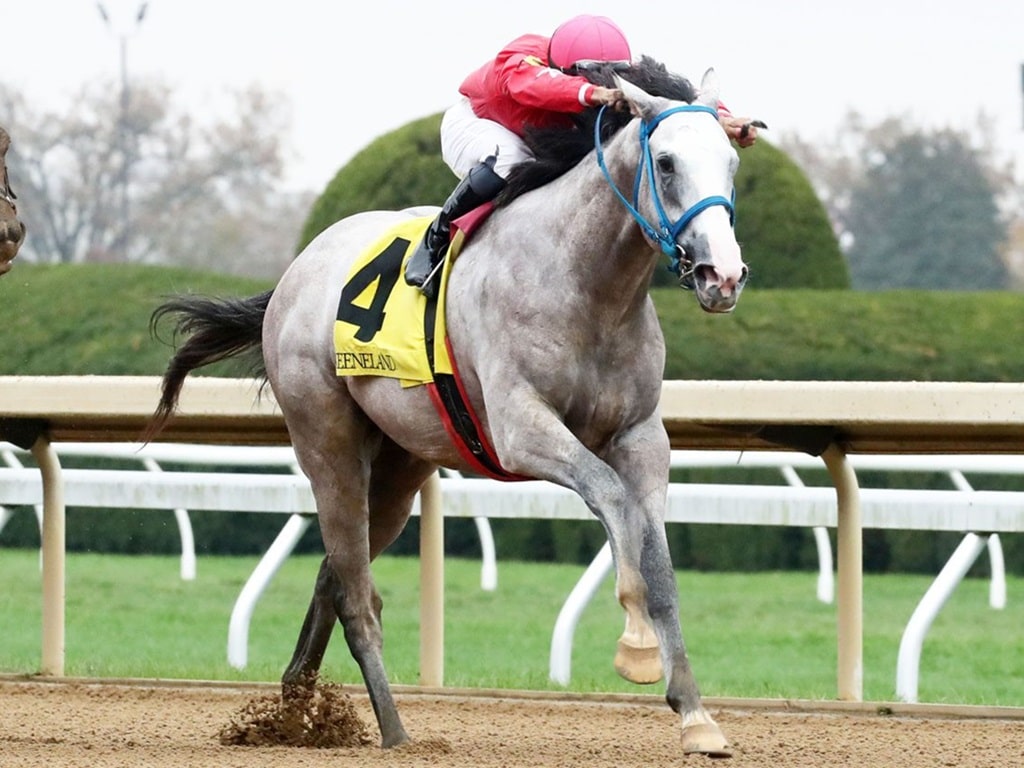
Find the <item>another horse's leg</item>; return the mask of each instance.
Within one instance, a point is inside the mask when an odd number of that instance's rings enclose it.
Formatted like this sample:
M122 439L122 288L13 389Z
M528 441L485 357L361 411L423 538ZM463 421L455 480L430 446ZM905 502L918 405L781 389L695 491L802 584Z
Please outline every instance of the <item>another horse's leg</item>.
M538 403L531 394L514 393L503 406L520 417L508 419L491 419L495 447L504 466L510 471L545 479L575 490L605 526L616 567L616 592L634 626L648 625L654 630L661 649L661 662L667 677L666 700L682 719L683 752L723 756L731 755L727 740L704 708L686 653L679 622L677 589L664 528L664 513L670 454L667 437L657 413L615 437L606 452L607 464L582 445L543 403Z

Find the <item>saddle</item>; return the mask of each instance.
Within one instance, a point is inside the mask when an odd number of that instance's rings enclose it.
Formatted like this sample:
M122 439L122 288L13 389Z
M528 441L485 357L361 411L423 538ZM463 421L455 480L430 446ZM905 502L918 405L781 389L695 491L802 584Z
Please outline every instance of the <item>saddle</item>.
M334 328L334 342L337 376L373 375L399 379L403 387L425 386L446 430L463 459L480 474L502 480L526 480L503 469L465 395L445 325L445 300L450 269L465 242L486 218L494 206L486 204L452 222L452 240L443 259L438 290L430 299L401 279L405 266L432 220L428 217L412 219L396 225L360 255L353 264L342 288Z

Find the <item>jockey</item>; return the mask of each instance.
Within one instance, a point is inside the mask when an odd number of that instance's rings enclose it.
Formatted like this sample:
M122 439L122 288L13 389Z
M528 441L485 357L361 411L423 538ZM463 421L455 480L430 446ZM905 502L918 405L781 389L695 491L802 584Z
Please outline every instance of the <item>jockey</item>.
M563 23L548 37L529 33L517 38L504 47L495 58L471 73L459 87L461 98L445 112L441 125L442 157L460 180L405 267L405 280L429 297L436 291L433 276L442 251L449 241L451 221L498 196L513 165L533 159L523 137L528 126L541 128L573 125L567 115L605 104L617 108L625 105L622 90L595 85L579 73L598 63L631 63L631 50L623 31L608 17L581 14ZM742 146L750 146L756 139L756 128L732 116L720 105L720 119L727 133Z

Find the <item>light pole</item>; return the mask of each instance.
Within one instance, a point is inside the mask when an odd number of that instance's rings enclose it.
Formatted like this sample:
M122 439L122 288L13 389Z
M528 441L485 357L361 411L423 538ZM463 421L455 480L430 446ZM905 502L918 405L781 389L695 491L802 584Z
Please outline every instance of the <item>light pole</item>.
M129 184L134 155L128 121L130 94L127 64L127 46L129 35L137 32L146 14L149 2L141 2L138 7L132 24L127 29L123 24L119 30L115 30L110 16L103 2L97 2L97 9L109 32L117 36L119 44L120 79L120 100L117 127L117 144L121 159L117 183L121 213L120 227L111 243L111 250L119 253L120 261L128 261L128 246L131 233Z

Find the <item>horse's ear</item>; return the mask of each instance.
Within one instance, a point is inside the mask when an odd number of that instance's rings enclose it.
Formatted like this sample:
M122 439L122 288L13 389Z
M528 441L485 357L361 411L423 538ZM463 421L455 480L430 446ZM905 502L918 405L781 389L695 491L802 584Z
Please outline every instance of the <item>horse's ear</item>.
M616 87L622 91L626 98L632 114L643 119L651 119L660 111L655 98L642 89L616 74L615 79Z
M701 83L696 101L696 103L709 107L713 109L717 109L719 102L719 91L720 93L719 80L717 74L713 68L709 68L704 74Z

